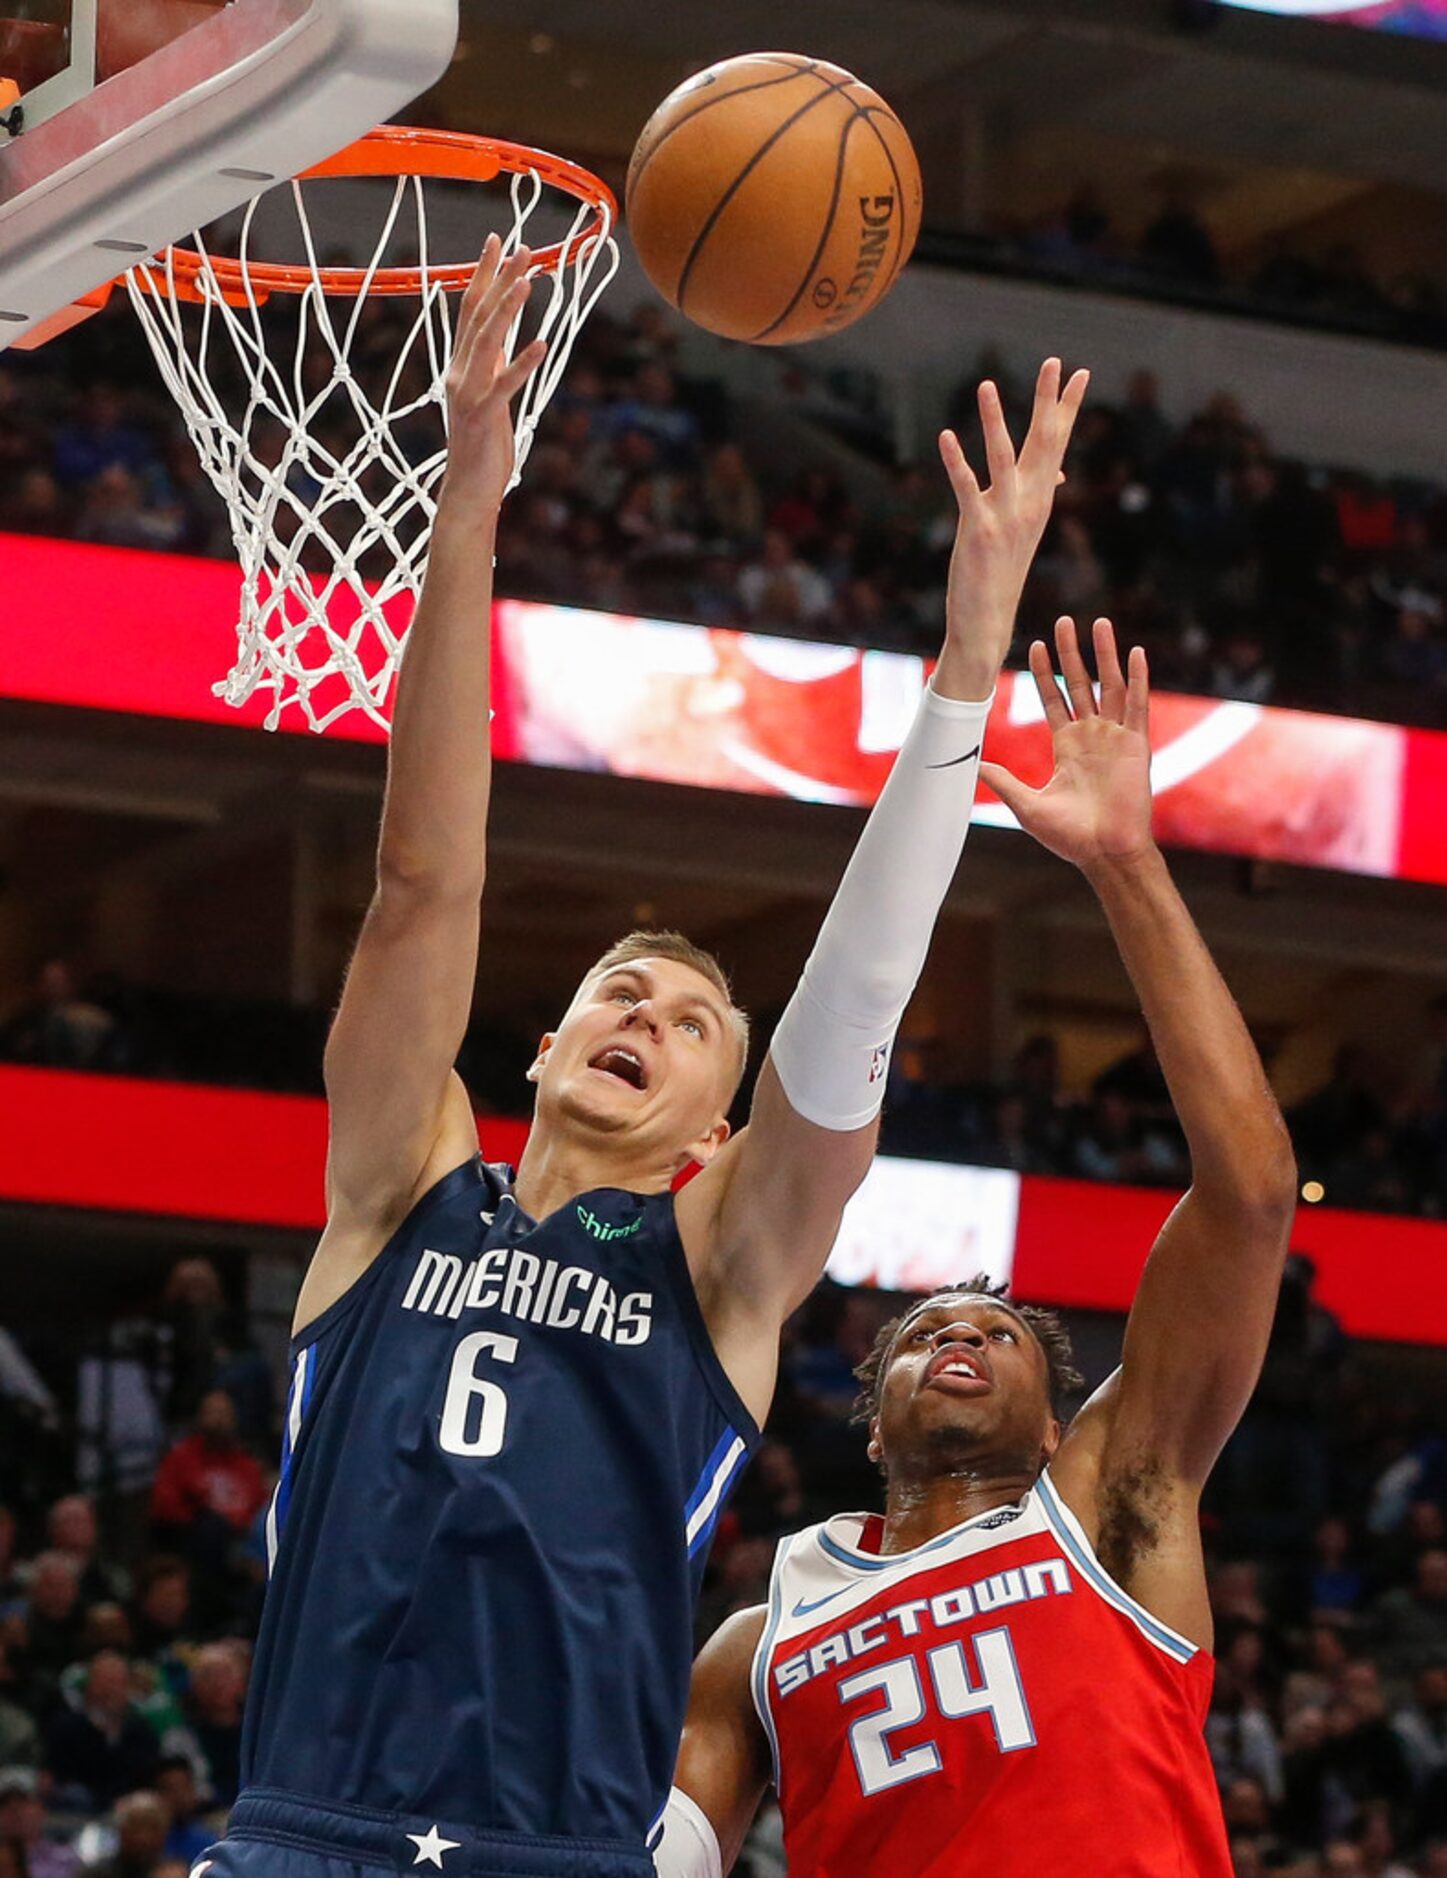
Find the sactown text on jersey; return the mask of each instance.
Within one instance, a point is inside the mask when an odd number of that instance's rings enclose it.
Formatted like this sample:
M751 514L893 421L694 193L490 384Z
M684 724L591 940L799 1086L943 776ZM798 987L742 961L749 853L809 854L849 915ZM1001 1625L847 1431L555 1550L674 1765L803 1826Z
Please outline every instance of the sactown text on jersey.
M987 1615L1009 1605L1055 1595L1069 1594L1073 1588L1067 1563L1061 1556L1016 1567L929 1597L908 1600L828 1636L808 1650L776 1665L773 1672L778 1696L788 1695L820 1674L903 1637L913 1637L932 1629L945 1629L977 1615Z

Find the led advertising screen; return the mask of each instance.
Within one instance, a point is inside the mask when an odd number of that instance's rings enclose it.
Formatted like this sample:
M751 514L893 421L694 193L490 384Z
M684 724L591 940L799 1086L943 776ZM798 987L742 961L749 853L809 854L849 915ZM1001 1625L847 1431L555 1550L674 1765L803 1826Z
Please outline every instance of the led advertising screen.
M1447 41L1447 0L1373 0L1366 5L1360 0L1222 0L1223 4L1285 16L1319 19L1375 30Z

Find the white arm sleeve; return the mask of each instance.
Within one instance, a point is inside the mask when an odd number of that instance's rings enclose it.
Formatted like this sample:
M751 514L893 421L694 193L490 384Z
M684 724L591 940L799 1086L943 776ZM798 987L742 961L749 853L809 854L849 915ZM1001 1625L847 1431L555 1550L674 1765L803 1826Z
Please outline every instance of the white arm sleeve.
M972 812L985 729L993 698L973 703L941 698L930 687L924 694L918 714L856 847L798 985L772 1040L771 1057L791 1106L808 1121L834 1131L854 1130L873 1120L882 1104L889 1051L923 966L939 911L960 857Z
M661 1837L652 1849L657 1878L722 1878L721 1850L712 1826L706 1816L689 1795L674 1786L671 1791L663 1820Z

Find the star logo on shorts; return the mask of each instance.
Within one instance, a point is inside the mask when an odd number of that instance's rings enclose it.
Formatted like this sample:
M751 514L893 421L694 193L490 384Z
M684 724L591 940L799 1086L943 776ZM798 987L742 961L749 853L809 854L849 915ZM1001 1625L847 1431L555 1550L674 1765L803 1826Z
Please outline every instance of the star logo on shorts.
M426 1834L404 1834L417 1848L413 1866L429 1863L439 1870L443 1869L443 1856L447 1851L458 1848L461 1842L449 1841L441 1836L438 1826L434 1824Z

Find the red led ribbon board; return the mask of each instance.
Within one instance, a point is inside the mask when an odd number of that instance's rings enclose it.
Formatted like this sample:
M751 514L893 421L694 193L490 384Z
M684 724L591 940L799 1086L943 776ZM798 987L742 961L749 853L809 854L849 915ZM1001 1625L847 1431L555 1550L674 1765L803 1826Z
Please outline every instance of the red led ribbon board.
M501 759L808 801L864 806L874 801L910 721L928 666L908 656L503 600L495 607L495 752ZM1447 734L1236 702L1165 694L1152 706L1157 832L1167 845L1379 876L1447 883ZM212 690L232 661L240 575L228 563L0 535L0 569L8 627L0 637L0 697L205 722L261 725L267 695L234 712ZM1049 738L1032 685L1006 673L989 728L985 753L1037 780L1049 766ZM355 711L326 734L377 743L383 732ZM976 820L1008 827L1009 812L983 789Z
M317 1231L324 1221L325 1104L320 1100L14 1067L0 1069L0 1200ZM1013 1252L1007 1262L1018 1295L1038 1302L1115 1312L1128 1308L1151 1242L1177 1196L1159 1191L1029 1176L998 1176L1019 1181ZM1302 1209L1292 1243L1319 1264L1318 1295L1354 1336L1447 1346L1447 1224L1317 1208ZM522 1120L482 1118L480 1141L489 1159L517 1163L528 1132ZM942 1220L938 1240L946 1244L959 1222ZM893 1175L907 1179L911 1164L894 1161Z

